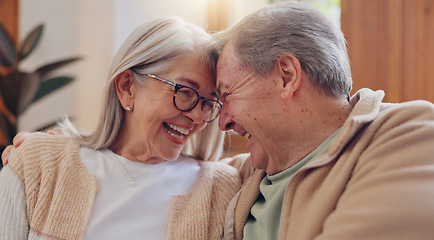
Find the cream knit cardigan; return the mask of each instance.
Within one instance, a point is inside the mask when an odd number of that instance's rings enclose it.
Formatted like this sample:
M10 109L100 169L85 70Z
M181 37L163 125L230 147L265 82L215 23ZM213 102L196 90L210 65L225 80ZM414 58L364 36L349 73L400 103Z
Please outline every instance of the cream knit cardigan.
M79 146L72 138L35 134L30 137L17 149L11 152L9 164L0 173L0 239L82 239L84 235L97 190L97 183L94 175L86 171L79 158ZM167 239L220 239L223 231L223 224L226 207L230 200L238 190L241 184L238 172L233 168L223 163L198 161L201 167L201 173L196 183L191 191L185 195L174 196L172 199L167 234Z

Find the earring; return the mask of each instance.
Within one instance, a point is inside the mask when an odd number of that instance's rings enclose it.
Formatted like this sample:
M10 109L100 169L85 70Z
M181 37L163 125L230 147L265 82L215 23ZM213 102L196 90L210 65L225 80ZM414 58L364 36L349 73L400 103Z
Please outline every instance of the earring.
M128 111L131 111L132 110L131 106L127 106L124 108Z

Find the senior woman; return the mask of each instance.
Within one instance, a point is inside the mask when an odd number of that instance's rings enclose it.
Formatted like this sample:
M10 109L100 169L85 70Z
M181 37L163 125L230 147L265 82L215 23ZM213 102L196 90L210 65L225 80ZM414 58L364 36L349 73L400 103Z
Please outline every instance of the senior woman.
M221 239L226 206L240 186L238 171L228 165L212 161L220 158L223 136L213 121L219 114L221 106L215 93L215 66L217 58L210 35L200 28L177 18L163 18L140 27L129 36L115 56L110 72L102 116L95 131L88 135L80 133L67 121L63 124L73 136L53 136L41 133L31 134L20 147L11 151L8 164L0 173L0 239Z

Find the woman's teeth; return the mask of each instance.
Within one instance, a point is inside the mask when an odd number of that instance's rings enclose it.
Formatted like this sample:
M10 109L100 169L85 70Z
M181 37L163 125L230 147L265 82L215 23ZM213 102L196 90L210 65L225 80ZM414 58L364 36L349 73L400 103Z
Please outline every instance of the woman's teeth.
M251 133L250 135L247 131L247 133L245 133L243 137L247 138L248 140L251 136Z
M174 125L173 124L167 123L168 126L172 129L184 135L188 135L190 131L190 130Z
M180 135L174 133L169 130L166 131L172 136L178 139L183 139L184 135L180 134Z
M186 134L187 136L190 132L190 130L168 123L166 123L164 124L167 132L172 136L178 139L183 139Z

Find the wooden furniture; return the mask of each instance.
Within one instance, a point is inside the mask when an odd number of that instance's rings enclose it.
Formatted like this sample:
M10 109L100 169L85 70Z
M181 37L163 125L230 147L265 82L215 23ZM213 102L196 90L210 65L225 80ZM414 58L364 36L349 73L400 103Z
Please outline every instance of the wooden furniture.
M16 43L18 39L18 0L0 0L0 22L11 36ZM8 142L6 137L0 132L0 155L3 151L4 147ZM0 98L0 112L7 112L7 109L1 97ZM6 74L7 72L5 68L0 67L0 74ZM0 162L0 170L2 166ZM2 124L1 120L0 124Z
M12 36L14 41L17 41L18 37L18 0L0 0L0 21L2 24Z
M399 102L418 99L424 99L434 102L434 0L341 0L341 26L348 43L354 83L353 92L363 87L374 89L382 89L386 92L385 100L391 102Z

